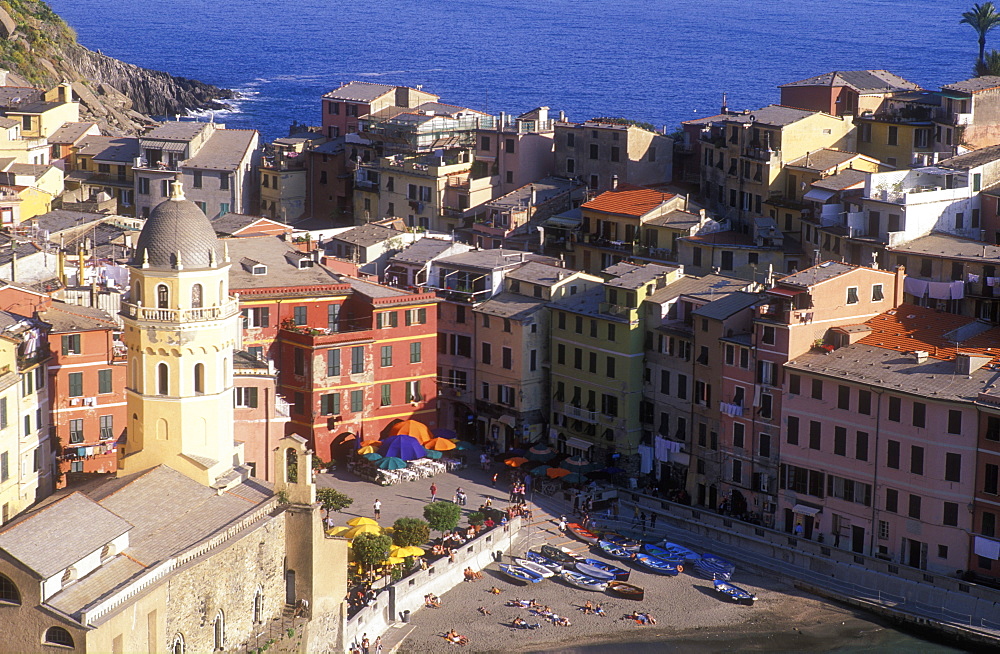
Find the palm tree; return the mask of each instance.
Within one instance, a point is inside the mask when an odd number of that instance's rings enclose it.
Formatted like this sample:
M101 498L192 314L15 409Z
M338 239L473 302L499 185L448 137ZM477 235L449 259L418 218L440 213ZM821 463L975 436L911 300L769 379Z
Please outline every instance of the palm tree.
M992 50L986 54L984 61L977 61L974 69L974 73L976 77L989 76L1000 76L1000 51L996 50Z
M963 13L959 24L968 24L978 33L979 53L979 63L985 62L985 54L986 34L1000 23L1000 14L998 14L992 2L986 2L981 5L975 4L972 10Z

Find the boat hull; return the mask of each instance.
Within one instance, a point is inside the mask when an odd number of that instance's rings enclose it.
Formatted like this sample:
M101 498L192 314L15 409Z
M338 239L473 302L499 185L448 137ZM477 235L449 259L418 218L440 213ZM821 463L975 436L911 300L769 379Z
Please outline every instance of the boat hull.
M519 566L544 578L548 578L554 576L555 572L552 570L542 565L526 559L519 558L515 558L514 563Z
M598 592L604 591L607 587L607 582L603 580L595 579L586 575L573 571L565 570L559 575L565 582L573 586L586 590Z
M551 570L555 575L562 571L563 565L557 561L530 550L526 554L527 560Z
M617 566L601 561L594 559L585 559L583 563L603 571L612 575L615 580L620 581L628 581L630 574L630 570L621 568Z
M752 593L722 580L714 580L714 587L717 592L724 597L738 603L752 605L758 598Z
M642 548L645 553L671 563L682 564L686 561L683 556L678 556L675 552L655 545L647 544Z
M582 541L589 544L595 544L599 540L597 536L582 526L577 523L569 523L566 528L573 536Z
M543 545L541 548L541 554L553 560L562 564L574 564L578 559L576 557L569 553L550 545Z
M516 565L508 564L500 564L499 566L502 573L514 580L524 583L537 583L542 581L542 577L526 569Z
M706 553L700 560L695 563L694 567L697 574L707 579L729 581L735 571L735 566L727 561L718 557Z
M682 565L668 562L651 555L640 553L636 553L635 558L632 560L637 564L657 574L668 576L675 576L684 570Z
M625 599L640 601L644 600L644 588L619 581L609 582L607 589L607 593Z
M628 560L632 558L633 551L620 546L611 542L602 540L597 543L596 548L609 557L619 560Z
M672 553L672 557L682 558L688 563L692 564L701 559L701 555L683 546L668 541L664 541L660 543L659 547Z
M615 575L600 568L583 562L579 562L575 564L577 571L592 578L605 581L606 582L615 580Z

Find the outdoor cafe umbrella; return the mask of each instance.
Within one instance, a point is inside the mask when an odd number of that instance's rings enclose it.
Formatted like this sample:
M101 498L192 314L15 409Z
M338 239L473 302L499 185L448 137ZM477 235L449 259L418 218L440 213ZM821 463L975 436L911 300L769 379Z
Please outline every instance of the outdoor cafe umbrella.
M554 450L547 445L541 444L537 444L527 451L526 457L532 460L544 462L552 459L556 454Z
M397 457L407 461L425 457L426 450L415 437L407 435L398 435L389 438L384 441L380 453L387 457Z
M384 470L396 470L403 469L407 467L406 461L400 458L392 456L390 456L380 460L375 464L377 468Z
M452 439L457 439L458 437L457 433L451 429L443 428L438 427L431 430L432 434L437 437Z
M378 522L374 519L362 516L359 516L347 521L347 524L353 527L363 525L373 525L378 526Z
M587 481L587 477L579 473L572 472L568 474L561 477L561 480L567 483L582 483Z
M363 455L378 451L380 444L377 443L373 445L367 445L358 449L358 454Z
M529 461L527 458L521 457L514 457L509 459L505 460L505 464L511 467L517 467Z
M405 559L393 556L390 555L385 561L386 564L394 565L404 563Z
M397 435L404 434L412 436L422 443L433 438L430 429L424 424L415 420L405 420L394 424L390 427L389 431L391 435Z
M342 535L348 539L352 539L363 533L374 534L380 534L382 530L378 525L364 524L352 528Z
M327 531L328 536L342 536L351 529L347 526L337 526Z
M598 468L600 467L579 457L572 457L567 459L561 464L564 468L574 472L584 473Z
M534 477L546 476L548 470L553 469L549 466L544 464L539 466L532 469L529 474Z
M361 456L369 461L374 462L381 460L383 456L377 452L372 451L361 455Z
M550 478L559 478L571 474L570 471L563 468L551 468L546 471L546 475Z
M462 440L458 439L451 439L455 445L457 450L461 451L474 450L480 449L476 445L467 441Z
M399 546L391 548L390 555L404 558L412 556L422 556L425 552L423 549L417 546L412 546L398 547Z
M444 453L440 451L434 450L426 450L425 457L431 459L438 459L442 458Z
M456 444L447 438L435 437L423 443L424 447L429 450L446 451L456 449Z
M371 446L377 448L381 445L381 441L375 439L366 440L361 442L358 446L359 450Z

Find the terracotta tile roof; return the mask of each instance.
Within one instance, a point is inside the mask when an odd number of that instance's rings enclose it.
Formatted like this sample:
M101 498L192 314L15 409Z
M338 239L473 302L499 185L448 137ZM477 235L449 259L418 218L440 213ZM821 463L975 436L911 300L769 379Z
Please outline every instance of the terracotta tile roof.
M1000 328L989 328L957 344L949 335L957 329L976 323L975 319L908 304L904 304L871 319L866 323L873 331L858 343L901 352L926 351L929 357L940 360L953 360L957 352L975 354L992 357L994 363L1000 362Z
M625 184L621 184L617 189L604 192L592 200L582 205L582 209L613 214L641 217L674 197L673 193L665 193L653 189Z
M862 70L860 71L834 71L802 80L779 85L779 88L809 86L833 87L842 86L847 86L860 93L871 92L888 92L902 90L915 90L921 87L885 70Z

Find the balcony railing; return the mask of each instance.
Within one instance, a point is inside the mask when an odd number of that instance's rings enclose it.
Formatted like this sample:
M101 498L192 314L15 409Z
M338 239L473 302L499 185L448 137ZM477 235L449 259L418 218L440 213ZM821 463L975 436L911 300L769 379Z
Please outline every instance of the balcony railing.
M596 424L598 420L598 412L587 410L580 407L576 407L569 403L561 402L553 402L553 407L555 411L573 419L581 420L590 424Z
M192 322L221 320L237 314L239 309L237 300L231 300L219 306L183 309L153 308L125 302L121 303L122 313L125 317L142 321L157 322Z
M618 241L609 239L593 234L591 234L589 238L589 243L603 248L631 252L633 248L633 244L628 241Z

